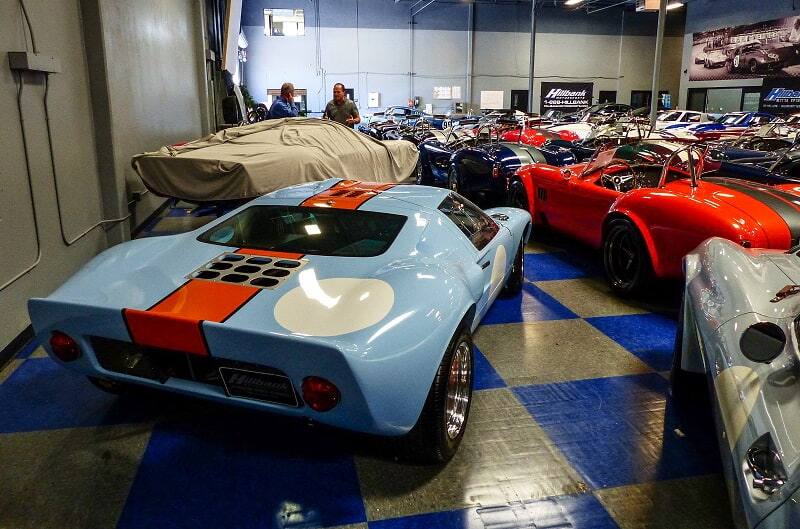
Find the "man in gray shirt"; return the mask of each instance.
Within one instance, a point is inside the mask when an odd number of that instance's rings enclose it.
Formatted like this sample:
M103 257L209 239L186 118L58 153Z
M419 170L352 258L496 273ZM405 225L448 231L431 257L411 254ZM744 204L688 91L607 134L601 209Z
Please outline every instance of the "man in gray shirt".
M336 83L333 88L333 99L327 103L324 114L325 118L333 120L353 128L355 124L361 123L361 119L356 105L351 100L346 98L344 85L341 83Z

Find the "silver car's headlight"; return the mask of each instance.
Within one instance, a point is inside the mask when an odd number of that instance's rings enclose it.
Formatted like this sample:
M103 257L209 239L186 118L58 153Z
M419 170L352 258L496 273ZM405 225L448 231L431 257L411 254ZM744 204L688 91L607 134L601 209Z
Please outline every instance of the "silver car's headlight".
M740 338L740 348L745 357L754 362L769 363L777 357L784 349L787 339L783 329L775 323L764 321L752 325L745 330Z

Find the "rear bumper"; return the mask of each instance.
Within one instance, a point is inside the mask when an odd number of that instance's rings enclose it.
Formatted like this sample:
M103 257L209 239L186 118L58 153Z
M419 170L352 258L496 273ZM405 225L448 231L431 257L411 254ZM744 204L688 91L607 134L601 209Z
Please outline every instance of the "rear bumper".
M48 344L43 344L49 355L57 362L77 373L207 399L221 403L308 419L344 429L379 435L401 435L408 432L413 425L389 422L367 404L367 400L355 376L340 357L333 357L328 364L317 362L313 368L296 366L291 369L276 367L269 361L257 363L219 356L202 356L189 353L144 347L126 341L94 336L78 336L71 334L80 343L82 354L79 359L66 363L60 361L52 353ZM243 370L249 372L266 373L288 378L291 382L295 400L275 398L273 402L229 395L220 375L220 368ZM335 408L326 412L316 412L304 403L301 392L302 382L306 376L320 376L332 382L340 389L341 400Z
M191 355L195 376L188 376L187 353L170 351L171 358L157 367L170 376L145 376L114 367L106 358L99 358L96 349L98 339L121 343L135 348L119 308L83 305L46 299L32 299L29 303L31 321L45 349L55 361L78 373L201 397L228 404L310 419L340 428L380 435L403 435L415 425L423 406L433 377L425 360L431 350L437 350L434 337L416 344L414 349L375 358L363 355L353 343L354 354L328 341L298 336L250 332L211 322L203 322L204 336L211 352L210 356ZM330 411L318 412L305 405L298 393L298 406L228 396L218 379L218 368L245 365L262 372L278 372L289 378L296 392L300 392L303 380L310 376L321 377L335 384L341 394L341 401ZM76 360L64 364L54 356L48 342L52 330L64 332L79 342L82 355ZM438 363L437 359L431 359L430 364Z

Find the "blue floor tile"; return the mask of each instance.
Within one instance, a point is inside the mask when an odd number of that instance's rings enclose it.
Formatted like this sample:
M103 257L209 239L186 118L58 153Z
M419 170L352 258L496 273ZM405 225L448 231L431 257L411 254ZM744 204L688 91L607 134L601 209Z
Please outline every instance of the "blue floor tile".
M164 216L171 217L181 217L190 216L192 213L192 211L185 208L175 207L171 207L166 210L166 215Z
M525 282L521 293L513 297L505 298L501 297L497 299L482 320L482 324L518 323L523 322L552 320L576 318L575 314L551 296L529 282Z
M483 529L491 527L508 529L553 528L588 529L619 529L617 525L598 500L590 494L575 496L561 496L538 501L518 502L500 506L488 506L469 509L423 514L393 519L370 522L369 529Z
M506 387L505 381L502 378L496 371L476 345L474 348L474 390L482 390Z
M603 271L598 268L597 260L592 254L584 253L552 252L554 253L525 254L524 273L526 278L531 281L558 280L571 279L601 275Z
M518 398L592 488L601 488L714 473L719 471L719 460L712 422L700 418L688 427L667 399L668 382L657 373L631 376L604 378L513 388ZM690 431L691 435L675 433L676 428Z
M194 412L185 419L165 421L155 426L118 524L118 529L149 528L200 528L223 527L277 529L291 527L314 528L365 522L366 518L354 463L343 443L329 443L326 436L262 414L238 412L212 405L207 412Z
M644 314L622 316L587 318L587 321L649 365L656 371L666 371L671 367L676 328L675 320L656 314Z
M70 371L48 358L26 360L0 387L0 433L5 433L137 422L155 419L159 412L156 402L132 401L107 394L90 384L86 378Z

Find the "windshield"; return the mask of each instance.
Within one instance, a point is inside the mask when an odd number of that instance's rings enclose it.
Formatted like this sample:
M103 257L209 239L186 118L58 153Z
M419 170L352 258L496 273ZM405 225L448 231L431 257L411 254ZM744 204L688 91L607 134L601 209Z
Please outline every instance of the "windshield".
M668 113L662 114L658 119L658 120L665 121L675 121L679 119L682 113L680 112L670 112Z
M677 144L666 142L653 143L647 142L643 142L635 145L625 145L603 151L587 164L582 173L583 175L587 175L610 166L614 160L622 160L631 165L643 165L664 164L672 153L681 147Z
M734 124L746 117L746 115L738 114L726 114L719 118L718 123L729 125Z
M260 205L250 207L199 235L198 240L208 243L256 249L317 255L356 257L370 257L382 254L389 248L404 225L407 217L399 215L357 210L350 210L285 206Z

